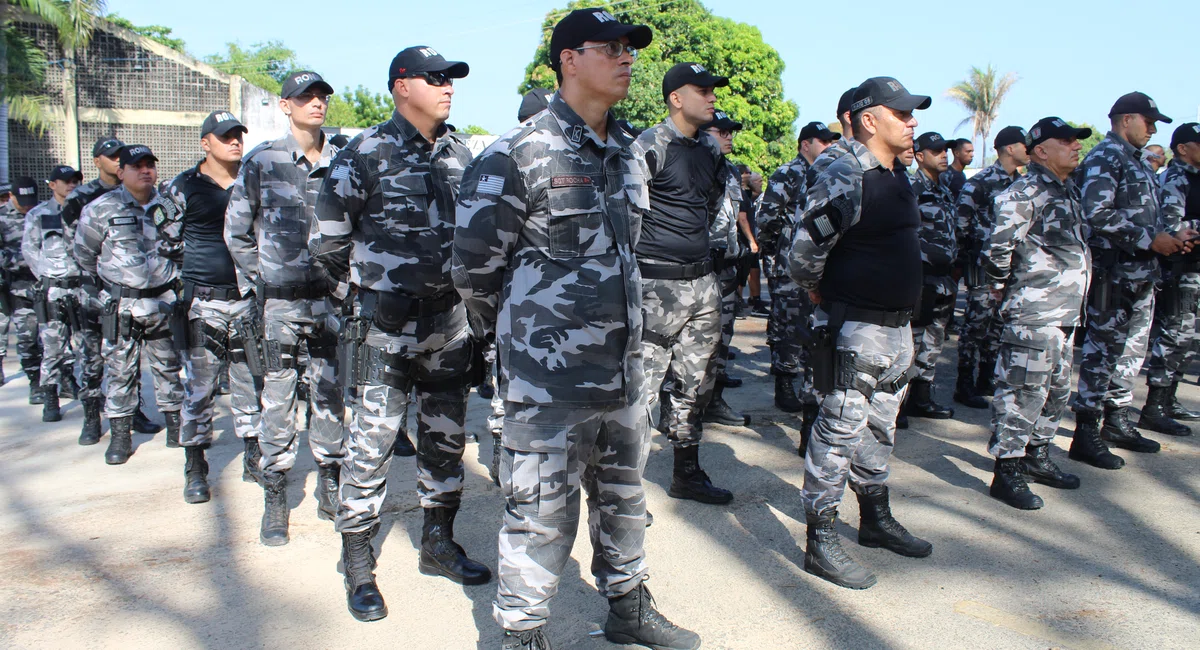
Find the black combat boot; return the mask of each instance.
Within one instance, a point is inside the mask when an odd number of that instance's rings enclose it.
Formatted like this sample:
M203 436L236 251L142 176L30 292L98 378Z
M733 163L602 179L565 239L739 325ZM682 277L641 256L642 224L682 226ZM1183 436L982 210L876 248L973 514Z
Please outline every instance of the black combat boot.
M492 431L493 447L491 463L489 467L490 478L495 486L500 487L500 467L502 456L501 431Z
M317 503L317 517L331 521L335 520L339 502L339 481L340 465L327 465L318 463L318 477L314 496Z
M1062 471L1050 457L1048 444L1035 445L1031 444L1025 448L1026 455L1021 459L1020 470L1027 477L1037 483L1060 489L1078 489L1080 485L1080 480L1077 476Z
M105 462L110 465L124 464L133 453L132 449L131 432L132 416L123 416L125 417L110 418L110 443L105 455Z
M62 420L62 415L59 402L58 386L53 384L48 384L41 387L43 398L43 405L42 422L57 422Z
M419 562L419 570L423 575L442 576L456 583L464 585L477 585L486 584L491 578L490 568L467 557L464 550L453 538L453 524L458 511L458 507L425 508Z
M750 312L752 316L759 318L770 318L770 305L760 298L755 298L750 301L751 308Z
M898 523L891 513L888 487L880 485L871 485L856 493L860 507L860 526L858 534L858 543L863 546L873 548L885 548L903 556L921 558L929 556L932 552L932 544L914 536Z
M286 545L289 541L288 531L290 514L287 501L287 477L286 473L266 471L262 473L262 483L264 491L264 512L261 523L260 540L262 544L269 546L279 546Z
M133 416L132 430L137 433L144 434L155 434L162 431L163 427L153 421L147 416L140 405L138 409Z
M60 396L64 397L70 400L74 400L78 399L79 388L74 379L74 369L70 368L64 374L64 379L59 392Z
M97 444L102 435L101 428L101 398L85 398L83 401L84 415L84 419L80 436L78 442L80 445L87 446Z
M775 404L781 410L790 413L798 412L802 409L803 405L797 394L797 391L794 385L794 374L784 373L780 372L775 374Z
M1169 388L1168 415L1175 420L1184 421L1193 421L1200 420L1200 412L1190 410L1183 406L1178 400L1177 393L1179 382L1175 381L1170 384Z
M544 625L530 630L520 631L505 630L501 650L553 650L550 642L543 630Z
M176 448L180 447L181 412L177 411L163 412L164 419L166 423L166 429L165 444L167 448Z
M610 610L604 629L605 638L612 643L629 645L636 644L660 650L694 650L701 647L701 638L695 633L676 626L655 609L651 594L643 581L630 592L622 596L609 599Z
M1042 508L1044 504L1043 500L1029 489L1025 476L1021 470L1021 458L1005 458L995 460L993 479L990 486L989 495L1015 508L1025 510L1034 510Z
M393 455L403 457L411 457L416 455L416 450L408 436L407 428L402 426L397 432L396 438L393 447Z
M901 404L896 417L895 426L897 430L906 430L910 426L906 412L907 400Z
M1140 416L1137 427L1174 436L1190 436L1192 432L1189 427L1171 418L1170 408L1173 397L1170 387L1149 385L1147 399ZM1158 443L1154 443L1154 449L1147 448L1146 451L1158 451ZM1134 451L1142 451L1128 447ZM1124 446L1117 442L1118 446Z
M811 438L811 434L819 413L820 405L806 402L803 406L800 431L801 441L798 447L798 455L803 459L806 455L808 445Z
M854 589L866 589L876 584L877 579L874 574L851 558L846 552L834 527L837 515L836 509L831 508L821 513L807 515L806 550L804 561L804 571L829 581L839 586Z
M726 388L737 388L742 386L744 382L743 379L723 372L716 382L718 386L722 386Z
M261 472L259 467L261 458L261 450L259 446L257 437L248 437L243 439L244 446L243 461L243 471L242 478L243 482L251 482L261 484Z
M185 478L184 499L186 503L192 504L208 502L211 496L207 476L208 476L209 466L205 456L206 445L185 447Z
M981 357L979 364L976 388L976 393L981 396L993 396L995 388L994 377L996 363L997 359L996 355L986 355Z
M749 418L741 413L734 410L723 398L724 386L719 383L714 387L712 398L704 412L702 421L708 423L716 423L731 426L748 426Z
M1124 459L1110 452L1108 447L1101 437L1100 428L1101 412L1089 410L1076 412L1076 427L1068 455L1070 459L1085 463L1103 469L1113 470L1122 468L1125 464Z
M969 362L965 364L959 363L958 368L956 388L953 397L954 401L970 408L985 409L989 406L987 401L975 392L974 367Z
M1104 409L1104 423L1101 433L1103 438L1117 447L1140 453L1157 453L1161 447L1158 442L1143 437L1137 429L1128 421L1128 407L1111 407L1106 405Z
M953 409L941 405L933 400L931 383L920 379L915 379L910 382L910 389L906 405L907 416L935 419L948 419L953 417L954 413Z
M674 468L671 487L668 492L669 497L680 499L689 499L708 504L727 504L734 498L731 492L714 486L707 475L700 467L698 456L698 444L685 447L674 447Z
M353 533L342 533L342 559L348 609L356 620L366 622L380 620L388 616L387 607L377 585L374 573L376 563L372 540L376 527L369 530Z
M40 378L40 368L32 366L23 368L28 378L29 382L29 396L28 401L30 405L42 405L44 402L44 393L41 389Z

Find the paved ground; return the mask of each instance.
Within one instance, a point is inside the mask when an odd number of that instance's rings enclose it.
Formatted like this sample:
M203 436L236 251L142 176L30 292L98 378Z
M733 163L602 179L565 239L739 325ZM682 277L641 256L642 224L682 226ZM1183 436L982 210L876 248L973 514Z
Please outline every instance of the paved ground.
M1200 443L1156 435L1164 451L1150 456L1125 453L1127 468L1110 473L1065 460L1072 420L1065 423L1055 458L1084 479L1079 492L1036 489L1046 500L1045 510L1021 513L986 496L993 461L986 454L986 412L961 409L956 421L920 421L899 436L892 473L893 507L901 522L936 545L932 558L917 560L847 543L851 553L878 572L879 585L862 593L841 589L802 573L804 529L799 493L804 470L795 455L798 419L773 409L761 319L738 321L736 372L748 381L726 396L755 417L751 429L708 428L701 456L715 481L737 493L732 507L714 507L667 498L672 453L656 436L646 479L656 523L647 534L654 596L668 617L702 634L705 648L1195 648L1200 633ZM494 585L466 588L416 572L420 522L412 460L395 462L382 531L379 582L391 610L385 621L361 625L347 614L338 562L341 540L314 513L315 466L306 451L292 476L292 543L277 549L258 543L261 490L240 480L240 445L230 432L225 401L218 426L226 430L210 454L215 498L206 505L185 505L181 499L183 451L164 449L162 436L135 436L136 454L126 466L107 467L101 458L105 446L76 446L82 408L71 402L61 424L40 423L40 408L26 405L27 385L10 351L0 401L0 648L496 648L498 632L490 616ZM556 648L607 648L598 631L607 608L591 586L588 544L582 536L554 606L550 634ZM474 557L494 567L502 499L478 460L490 458L490 438L468 448L468 481L458 537ZM949 403L954 342L944 354L938 396ZM855 539L857 506L852 497L842 509L847 540ZM485 404L473 395L469 426L482 433ZM1200 388L1189 383L1180 393L1187 405L1200 408Z

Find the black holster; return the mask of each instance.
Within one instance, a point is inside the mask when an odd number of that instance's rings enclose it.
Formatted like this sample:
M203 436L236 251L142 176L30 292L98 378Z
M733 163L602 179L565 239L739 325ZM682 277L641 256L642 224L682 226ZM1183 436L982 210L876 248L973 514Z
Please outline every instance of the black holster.
M1100 312L1104 312L1116 308L1119 304L1121 289L1111 269L1096 267L1088 296L1088 306Z
M229 337L228 347L230 362L245 362L251 375L257 378L265 376L265 365L263 338L264 334L261 324L262 320L258 309L250 309L241 317L232 321L231 326L232 332Z
M829 393L835 389L837 382L837 362L836 335L828 324L810 330L806 345L808 349L810 371L812 375L813 389L818 393Z
M120 314L118 312L120 301L116 299L111 299L104 304L100 319L102 336L103 340L109 343L114 343L118 340Z
M51 310L47 300L47 290L36 285L32 293L34 297L33 302L33 311L39 324L46 324L52 320Z
M178 351L185 351L196 344L189 340L189 316L191 301L186 295L172 303L169 327L174 349Z

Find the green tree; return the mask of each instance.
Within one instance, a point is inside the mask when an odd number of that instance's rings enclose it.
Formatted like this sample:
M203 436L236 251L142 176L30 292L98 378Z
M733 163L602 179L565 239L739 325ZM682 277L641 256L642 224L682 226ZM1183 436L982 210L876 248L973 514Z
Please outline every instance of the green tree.
M987 161L986 149L988 138L1002 103L1017 78L1014 73L1007 73L1002 76L989 64L985 70L972 66L967 79L959 82L946 91L946 96L963 106L970 113L955 129L972 122L972 135L981 137L981 160Z
M1080 154L1080 162L1105 137L1105 131L1085 122L1079 123L1073 122L1068 120L1068 124L1076 128L1086 128L1091 130L1091 135L1087 138L1081 141L1082 147Z
M465 135L491 135L485 128L474 124L472 124L461 130L459 132Z
M517 91L522 94L535 87L556 88L556 76L549 64L549 42L553 27L568 11L583 7L604 7L625 22L650 25L654 32L654 41L640 52L634 67L629 97L614 107L615 113L640 128L646 128L664 119L668 113L661 94L661 81L666 71L676 63L686 61L698 62L718 74L731 76L730 87L717 89L717 106L745 126L735 140L733 158L767 174L795 156L795 121L799 112L796 104L784 98L781 76L785 65L777 51L764 42L760 31L755 27L716 16L696 0L571 0L565 9L548 13L543 24L542 39Z
M204 61L223 72L241 76L252 84L276 94L280 93L282 81L288 72L298 67L295 52L285 46L279 40L252 44L249 49L244 49L236 42L227 43L227 53L205 56Z
M173 30L169 27L159 25L137 26L127 19L114 12L105 16L106 20L114 25L146 37L179 52L185 52L185 42L181 39L172 36Z
M342 93L331 97L325 122L330 126L349 127L367 127L389 120L393 111L392 97L369 92L367 88L361 85L352 91L347 87Z

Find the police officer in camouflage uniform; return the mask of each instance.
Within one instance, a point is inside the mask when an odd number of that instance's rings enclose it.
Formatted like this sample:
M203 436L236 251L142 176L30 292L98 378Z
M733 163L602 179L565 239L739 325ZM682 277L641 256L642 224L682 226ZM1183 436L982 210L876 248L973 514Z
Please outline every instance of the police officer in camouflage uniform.
M1008 125L998 133L993 143L997 158L996 162L967 180L961 190L957 203L959 264L966 278L967 298L959 337L957 381L953 400L970 408L988 408L983 396L992 394L996 356L998 352L1000 327L996 304L982 272L981 252L986 245L994 220L993 198L1020 177L1017 167L1028 164L1026 148L1027 135L1022 127Z
M1079 163L1080 140L1090 136L1090 129L1073 127L1055 116L1041 119L1030 129L1029 172L995 197L995 221L982 259L989 286L999 304L1003 321L993 402L993 433L987 451L996 458L990 495L1018 509L1040 509L1044 502L1028 488L1027 479L1056 488L1075 489L1081 485L1078 477L1063 472L1050 457L1049 449L1069 400L1073 346L1073 328L1079 326L1092 269L1079 193L1070 175Z
M642 349L652 410L659 406L664 428L674 448L674 471L668 496L715 504L730 503L733 493L714 486L698 462L702 414L697 399L708 363L719 342L721 299L707 234L725 190L726 167L718 142L699 128L713 119L716 86L728 86L728 78L713 75L697 63L678 63L665 73L661 89L668 108L668 118L638 136L637 146L646 164L650 191L651 210L643 219L637 254L642 282L642 303L644 327ZM669 403L658 405L660 389L664 391ZM664 384L669 369L672 380Z
M1158 255L1169 255L1192 248L1183 241L1198 235L1195 230L1184 228L1172 235L1162 218L1157 187L1148 166L1142 160L1141 149L1157 131L1156 121L1171 122L1147 95L1136 91L1120 97L1110 111L1111 131L1082 161L1082 205L1088 222L1095 274L1089 294L1086 331L1083 348L1077 396L1072 404L1077 416L1077 426L1069 457L1106 469L1119 469L1124 460L1109 451L1101 438L1134 452L1155 453L1161 448L1158 442L1143 438L1127 417L1134 377L1138 375L1146 353L1155 301L1155 286L1159 278ZM1103 429L1098 431L1102 414L1104 419Z
M159 250L155 229L147 210L158 197L156 157L145 145L128 145L121 149L119 175L123 185L85 206L78 222L74 244L76 261L83 272L98 276L102 283L101 300L105 307L102 317L106 401L105 411L110 423L110 444L105 456L107 464L123 464L132 453L131 430L133 415L138 409L136 386L143 351L147 352L158 406L166 421L168 447L178 446L183 393L180 360L171 340L169 317L178 297L178 266Z
M0 209L0 235L3 241L2 268L0 274L0 290L4 298L0 314L0 330L4 335L4 345L0 347L0 363L7 349L7 336L11 325L16 334L17 350L21 366L29 380L29 401L30 405L43 404L45 398L40 384L42 351L38 335L38 324L34 309L36 279L25 260L21 250L23 238L26 213L37 205L37 184L31 177L21 177L11 187L10 198Z
M194 167L178 175L167 187L157 209L152 210L163 247L182 265L183 301L177 308L178 327L185 335L175 342L183 351L188 368L182 417L181 443L185 451L184 501L188 503L203 503L211 499L205 450L213 443L213 412L221 366L228 361L231 390L230 402L235 436L243 440L243 481L254 482L258 479L260 410L262 364L257 303L239 289L234 264L224 239L225 217L232 189L240 167L246 128L231 112L214 110L201 125L201 147L206 157Z
M641 483L651 436L641 349L641 283L635 253L649 201L644 168L631 149L633 141L607 110L627 95L635 52L652 41L649 27L623 24L604 9L573 10L555 26L550 42L550 61L561 83L548 109L502 137L469 165L463 179L454 244L453 277L479 334L496 341L500 372L499 392L506 399L500 484L506 503L499 543L498 589L493 614L505 631L504 649L550 649L545 629L549 604L570 557L579 522L581 487L586 491L593 551L591 569L610 608L604 631L608 640L667 649L699 648L699 636L670 624L652 605L644 556L645 494Z
M1176 396L1179 381L1194 355L1194 348L1200 338L1197 333L1197 311L1200 306L1200 262L1194 255L1164 261L1164 286L1156 298L1156 312L1152 333L1151 354L1147 362L1148 397L1139 420L1139 426L1170 435L1192 435L1190 428L1175 420L1200 420L1200 414L1181 406ZM1180 125L1172 135L1171 146L1174 156L1159 180L1159 193L1164 227L1170 232L1200 229L1200 125L1193 122Z
M468 76L467 63L448 61L431 47L414 45L399 52L389 67L389 86L396 108L391 120L365 130L339 153L319 197L310 246L315 261L329 269L335 280L355 287L355 314L343 331L348 378L358 386L341 474L337 530L342 535L345 578L349 611L361 622L385 618L387 610L372 573L376 562L371 544L387 494L386 478L395 438L410 391L414 392L417 410L417 485L424 513L419 564L421 574L444 576L458 584L477 585L490 581L490 569L470 559L453 539L453 526L459 509L464 480L465 416L474 352L482 365L482 346L473 340L462 301L451 281L451 249L459 182L472 156L463 139L447 124L455 80Z
M914 141L914 152L917 168L910 178L913 191L916 195L921 221L918 233L921 249L923 279L920 302L916 307L912 324L915 372L904 408L905 416L947 420L954 415L953 409L938 404L933 398L933 387L938 359L945 340L945 332L954 308L960 271L954 268L957 256L957 226L954 205L948 188L940 183L939 175L947 170L947 142L937 132L926 132Z
M932 545L911 535L892 517L886 483L898 409L903 400L914 348L909 322L921 288L921 250L917 235L920 220L916 199L899 157L913 147L914 110L928 108L930 97L912 95L893 77L874 77L860 84L853 95L851 152L830 164L809 189L807 204L799 221L790 257L790 274L816 305L812 321L810 360L821 405L807 450L802 498L807 518L806 571L844 587L863 589L875 585L876 577L846 554L834 525L847 480L859 498L861 519L858 538L860 545L886 548L904 556L925 557L932 553Z
M308 242L318 192L337 151L320 132L333 88L313 71L289 73L282 86L280 108L289 117L290 127L287 135L254 148L244 159L226 212L225 239L236 266L243 295L254 293L262 311L265 376L261 402L261 425L259 436L264 505L260 542L271 547L288 543L287 473L294 464L299 439L295 418L298 350L301 342L306 342L311 360L305 378L313 410L309 428L309 443L319 468L316 495L318 517L333 521L337 510L337 481L343 456L344 406L337 354L337 309L329 298L331 281L325 268L311 261Z
M47 181L53 196L26 213L22 249L22 254L30 270L38 280L36 290L39 294L35 302L39 318L39 339L43 353L40 372L42 383L44 422L56 422L62 419L59 403L59 387L73 381L71 355L76 330L80 329L78 304L79 270L69 252L73 242L65 238L62 226L61 207L67 196L82 180L81 173L68 166L59 166L52 171ZM89 391L82 397L87 405L98 399L102 370L98 357L96 363L83 369ZM88 409L87 417L99 418L98 412L93 413Z

